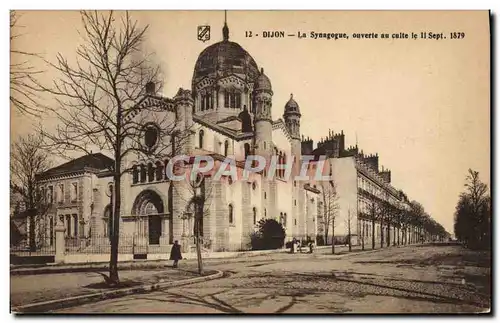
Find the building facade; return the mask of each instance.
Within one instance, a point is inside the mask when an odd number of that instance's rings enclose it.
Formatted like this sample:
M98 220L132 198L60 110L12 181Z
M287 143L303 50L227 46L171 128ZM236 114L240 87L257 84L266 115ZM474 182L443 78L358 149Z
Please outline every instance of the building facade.
M170 150L166 155L186 154L191 156L210 155L220 164L226 157L234 160L238 168L243 169L246 156L252 154L262 156L268 159L275 155L282 164L301 155L300 107L292 96L283 105L283 118L272 120L273 94L271 81L251 56L238 44L229 40L229 29L225 23L223 30L223 40L208 47L200 53L194 68L191 91L180 89L174 98L166 98L156 93L153 85L148 83L147 94L138 106L158 107L156 114L138 112L134 117L142 123L144 131L142 142L147 148L155 148L159 139L157 119L170 119L179 130L189 134L177 144L173 135L169 139ZM207 197L201 228L205 250L226 251L249 249L250 237L261 218L273 218L281 222L286 230L287 239L309 237L314 240L317 233L318 200L319 190L306 182L298 182L284 176L284 171L277 170L272 177L265 171L253 174L250 180L234 180L229 176L223 176L221 181L206 176L203 189ZM122 168L131 170L122 177L120 227L121 243L127 243L127 236L134 236L134 244L147 245L149 250L163 246L170 246L177 239L184 245L192 245L194 229L193 190L188 181L172 181L165 175L168 160L155 157L140 158L130 153L123 161ZM59 221L66 227L66 237L85 242L87 236L109 236L113 178L107 169L115 162L102 154L92 154L69 162L40 175L40 185L53 206L48 214L48 221Z
M273 92L271 80L257 64L253 57L238 44L229 40L229 29L225 23L223 30L223 40L208 47L201 52L194 67L191 90L180 89L172 99L156 94L154 84L147 84L145 98L137 104L139 108L155 108L137 112L132 116L141 126L141 145L152 150L164 143L168 148L164 155L211 156L219 167L228 158L243 172L247 155L260 155L268 160L274 156L281 165L308 155L314 159L308 167L313 171L320 166L319 157L326 156L327 160L321 172L332 176L336 188L338 209L335 218L335 230L330 230L325 242L350 240L352 244L368 244L375 237L378 243L382 234L398 241L413 234L399 225L395 213L402 213L410 207L405 194L391 186L391 171L379 168L377 155L366 155L356 147L345 147L345 135L331 133L314 147L312 139L304 139L301 130L301 109L292 94L284 105L273 106ZM281 222L286 232L286 241L293 238L317 240L331 224L325 221L326 216L323 185L314 180L298 181L284 175L286 171L266 169L245 179L224 176L218 181L207 175L199 192L206 197L200 228L204 249L212 251L232 251L249 249L251 237L260 218L272 218ZM199 190L193 188L188 181L173 181L166 175L169 158L160 158L156 155L141 157L130 153L123 159L121 167L130 171L121 178L120 244L138 246L149 252L163 252L177 240L188 250L193 246L195 229L193 195ZM115 161L101 153L79 157L39 175L40 187L50 206L46 216L47 239L52 243L55 224L64 225L66 238L77 249L83 251L97 243L109 246L109 242L113 197L113 177L109 171L114 165ZM370 209L376 205L390 205L391 218L373 217ZM176 126L169 137L160 137L160 125L157 120L168 120ZM273 121L272 110L283 109L283 117ZM292 174L297 174L302 163L293 163ZM177 133L186 133L181 141Z

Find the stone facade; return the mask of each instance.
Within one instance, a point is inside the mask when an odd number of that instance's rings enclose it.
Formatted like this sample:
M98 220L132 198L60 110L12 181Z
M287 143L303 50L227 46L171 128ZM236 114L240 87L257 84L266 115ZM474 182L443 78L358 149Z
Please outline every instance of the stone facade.
M301 154L299 105L292 97L283 107L283 119L272 120L273 96L271 82L254 60L241 46L229 40L229 34L225 34L224 39L202 51L195 65L191 91L180 89L175 98L166 98L154 92L154 87L150 86L146 97L138 106L158 107L158 114L137 112L133 117L144 125L161 126L155 123L160 119L167 119L174 123L179 133L188 133L187 137L165 153L171 157L179 154L216 156L219 164L225 157L234 159L240 171L247 155L279 156L279 162L284 163L292 157L300 158ZM236 251L250 248L250 236L255 230L256 223L263 218L273 218L283 223L288 241L295 237L301 239L316 237L317 191L304 189L305 182L294 182L293 178L285 179L278 169L279 178L265 179L263 173L254 173L249 180L224 176L220 181L205 177L205 189L208 193L202 226L204 248L214 251ZM170 181L164 173L168 160L155 158L140 158L131 154L123 160L122 168L132 170L122 177L121 196L120 232L124 235L137 235L144 239L139 243L151 246L160 245L170 245L177 239L188 249L193 242L194 226L192 205L193 189L188 182ZM112 200L107 192L113 181L106 167L81 170L66 179L46 175L42 185L55 187L63 182L66 196L64 204L55 204L51 214L65 221L67 215L76 216L79 224L76 232L71 221L67 227L67 234L84 237L90 235L109 236L109 219ZM78 183L79 199L75 202L67 200L70 193L68 189L73 182ZM153 136L154 130L148 135L145 130L143 143L148 144L146 136ZM172 137L164 140L176 140Z

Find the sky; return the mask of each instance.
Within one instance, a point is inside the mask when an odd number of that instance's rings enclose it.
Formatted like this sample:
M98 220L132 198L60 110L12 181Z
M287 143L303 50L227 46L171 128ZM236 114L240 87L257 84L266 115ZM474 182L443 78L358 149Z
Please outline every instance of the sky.
M273 83L273 119L282 117L284 106L292 93L302 112L301 132L316 142L331 131L345 133L347 146L357 144L366 154L379 153L379 164L392 170L392 185L406 192L411 199L419 201L431 216L443 225L449 232L453 232L453 212L469 168L479 171L481 179L489 185L490 175L490 55L489 12L483 11L228 11L227 18L231 41L235 41L248 51ZM190 89L194 65L199 54L204 48L222 39L224 11L132 11L132 17L142 25L149 25L145 49L153 51L165 77L163 94L171 98L180 87ZM11 47L41 54L53 62L57 53L73 59L80 40L81 21L78 11L30 11L21 13L22 36L13 43ZM354 39L352 33L387 33L400 33L443 32L447 39ZM11 138L31 132L34 121L11 111ZM342 40L310 39L310 32L347 33L351 38ZM306 33L308 37L262 38L263 31L282 31L286 34ZM211 39L205 43L197 40L197 25L211 25ZM57 75L48 69L41 77L47 80L55 79ZM450 39L450 32L464 33L464 39ZM55 125L56 120L47 118L42 121L47 126ZM33 61L34 66L46 69L41 61ZM252 31L253 37L245 37L247 31Z

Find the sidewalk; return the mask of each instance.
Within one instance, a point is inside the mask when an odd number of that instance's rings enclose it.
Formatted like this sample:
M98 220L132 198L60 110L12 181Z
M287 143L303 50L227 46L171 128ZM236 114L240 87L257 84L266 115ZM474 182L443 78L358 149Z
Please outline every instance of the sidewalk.
M106 271L108 268L109 260L99 262L65 263L57 264L31 265L10 265L10 275L28 275L58 273L98 271ZM240 260L245 261L248 257L252 257L280 253L287 253L289 249L278 249L274 250L245 251L235 252L219 252L203 253L202 257L205 261L221 263L229 261ZM166 263L171 264L167 257L164 259L135 260L119 261L118 266L120 270L141 269L149 269L164 268ZM196 262L196 254L188 253L183 253L183 262L191 263Z
M30 275L11 276L10 282L11 298L11 307L16 307L24 305L55 300L71 298L77 296L86 295L150 284L177 282L192 278L199 277L194 266L190 266L186 265L178 269L174 269L170 267L152 270L120 270L119 273L121 283L120 287L114 288L107 287L103 275L109 274L105 271L100 271L81 273L71 273ZM213 274L215 271L207 271L204 275Z
M101 271L108 271L109 262L102 262L98 263L55 264L39 265L10 265L10 276L27 275L55 274L62 273L79 273ZM215 263L219 264L223 263L246 262L250 259L262 256L276 257L280 258L283 256L287 258L290 253L290 249L277 249L275 250L251 251L226 253L222 252L217 255L214 253L209 257L203 256L204 263ZM134 260L121 262L117 263L120 270L141 270L162 269L171 264L170 260ZM314 248L314 255L331 255L331 246L318 246ZM338 256L349 253L348 246L339 245L335 247L335 255ZM186 257L184 253L182 263L193 265L196 264L196 258L192 257ZM302 253L296 253L295 256L310 254L308 248L302 247ZM356 252L361 251L361 246L352 246L352 252Z

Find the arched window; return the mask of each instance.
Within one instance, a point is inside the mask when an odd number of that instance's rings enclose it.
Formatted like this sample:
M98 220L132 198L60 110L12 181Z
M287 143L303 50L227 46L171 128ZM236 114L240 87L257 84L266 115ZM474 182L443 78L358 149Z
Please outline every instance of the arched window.
M138 183L139 179L139 171L137 166L133 166L132 171L132 178L133 176L132 180L133 184L134 184Z
M225 90L224 93L224 107L229 108L230 106L230 94L228 90Z
M255 225L257 222L257 210L254 206L253 208L253 224Z
M203 111L205 110L205 104L206 98L205 94L201 94L201 105L200 110Z
M233 90L230 94L230 107L234 109L235 107L236 109L236 94Z
M163 170L164 168L160 161L156 162L155 174L156 178L157 181L161 181L163 178Z
M250 112L254 114L255 112L255 106L253 100L253 96L251 92L249 95L249 98Z
M228 156L229 143L228 140L225 140L224 145L224 156Z
M242 94L240 92L236 92L238 93L235 93L235 108L237 109L241 109L241 100Z
M228 211L229 219L229 223L232 224L234 223L234 219L233 208L232 204L229 204L229 213Z
M283 163L283 156L282 152L279 152L278 163L279 166L280 164L280 168ZM283 176L283 171L282 169L278 169L278 177L282 178Z
M268 217L267 216L267 211L264 207L264 218Z
M247 158L250 153L250 144L248 143L246 143L244 144L245 158Z
M147 179L146 180L147 174L147 173L145 165L141 165L140 168L141 168L140 171L140 176L141 174L140 179L141 183L145 183Z
M111 217L112 213L111 205L107 205L104 212L103 221L104 222L103 229L104 233L103 231L105 237L109 237L111 230L112 226L112 221Z
M150 182L154 181L154 174L155 176L154 168L152 164L153 163L148 163L147 169L148 177L148 181Z
M203 129L202 131L201 129L199 132L199 148L202 149L203 149L204 133Z

